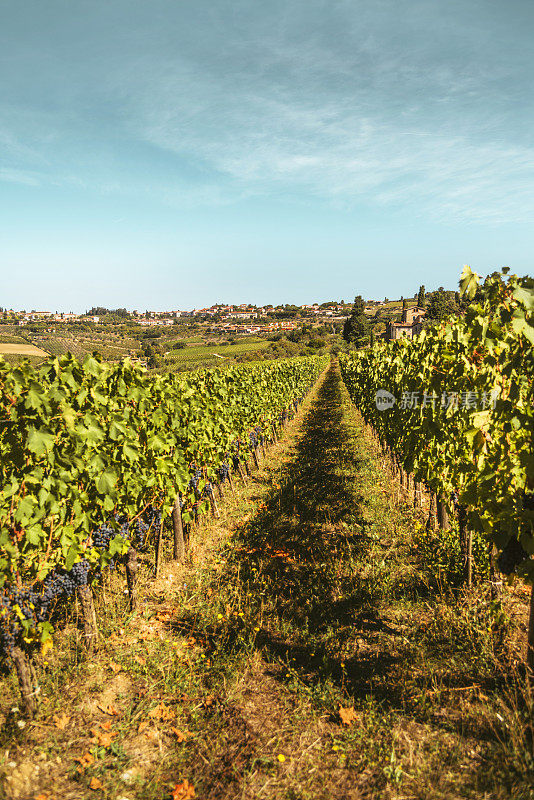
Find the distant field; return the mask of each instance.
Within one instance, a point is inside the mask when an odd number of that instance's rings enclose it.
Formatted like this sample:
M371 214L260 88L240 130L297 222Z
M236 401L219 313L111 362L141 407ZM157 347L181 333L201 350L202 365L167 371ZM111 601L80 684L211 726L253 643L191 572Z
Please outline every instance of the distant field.
M0 332L0 344L20 344L18 343L24 344L28 344L28 340L20 336L8 333Z
M70 352L77 360L83 360L85 356L96 351L100 353L105 360L117 360L132 354L137 354L137 341L129 337L119 337L113 334L109 335L96 333L91 334L76 332L72 334L67 334L62 332L57 334L53 333L44 333L36 336L36 343L41 344L51 355L58 356L64 355Z
M181 350L172 351L165 357L164 364L166 365L187 366L187 368L193 368L197 366L214 366L223 364L226 359L230 360L234 357L242 354L261 350L268 346L271 342L261 339L254 341L249 340L232 345L202 346L189 346Z
M393 301L388 301L387 303L383 303L377 308L389 308L391 309L397 307L402 309L402 300L395 300ZM416 305L416 300L412 299L407 299L407 307L412 307Z
M36 356L46 358L49 354L43 350L31 344L0 342L0 355L7 354L11 355Z

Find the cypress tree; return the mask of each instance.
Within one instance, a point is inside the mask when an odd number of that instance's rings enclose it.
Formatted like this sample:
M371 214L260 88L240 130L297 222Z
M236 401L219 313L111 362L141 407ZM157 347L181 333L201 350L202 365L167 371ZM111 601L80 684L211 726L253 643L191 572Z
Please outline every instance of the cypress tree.
M421 284L419 291L417 299L417 306L421 308L425 308L426 306L425 286Z
M345 322L343 330L343 337L345 341L357 344L366 336L368 328L368 320L364 313L365 304L362 297L359 295L355 298L352 310L351 315Z

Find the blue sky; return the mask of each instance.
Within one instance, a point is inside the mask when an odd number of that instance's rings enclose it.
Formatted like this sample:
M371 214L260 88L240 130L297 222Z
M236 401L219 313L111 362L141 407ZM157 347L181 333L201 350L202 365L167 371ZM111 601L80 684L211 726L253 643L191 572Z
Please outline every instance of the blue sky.
M419 287L455 286L463 263L484 274L506 264L519 274L530 273L534 234L534 47L534 2L525 0L181 0L0 0L0 305L51 310L84 310L92 305L158 309L197 307L215 302L309 302L313 300L396 297L414 293Z

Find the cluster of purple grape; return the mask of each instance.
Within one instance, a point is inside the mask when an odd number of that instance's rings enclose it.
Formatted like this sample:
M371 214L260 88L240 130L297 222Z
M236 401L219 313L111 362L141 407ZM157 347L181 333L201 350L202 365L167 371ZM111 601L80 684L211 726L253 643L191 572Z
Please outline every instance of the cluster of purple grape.
M143 552L147 547L147 532L149 531L150 525L140 519L137 519L130 528L130 532L129 533L131 545L137 550Z
M20 643L24 633L23 619L33 625L39 622L43 622L49 619L52 610L58 601L64 601L73 596L78 588L87 585L90 571L90 563L85 559L75 564L70 570L55 570L46 577L39 592L33 587L26 587L20 588L8 586L4 586L0 593L0 655L6 657L11 653L14 646Z
M213 496L213 487L210 481L207 481L203 489L201 497L209 497Z
M16 624L17 619L13 612L13 606L15 603L4 590L0 594L0 656L5 658L11 653L16 643L18 628Z
M37 619L41 622L49 618L51 609L55 601L67 599L75 594L77 589L88 584L90 565L86 559L74 564L71 570L57 570L49 574L43 582L43 590L39 597L40 601L36 607L37 613Z
M95 548L102 552L108 549L110 542L117 534L116 530L107 524L104 523L92 533L92 543Z
M224 462L217 468L217 475L221 483L223 483L229 479L230 472L230 468L228 462Z
M147 549L147 533L151 525L156 529L161 523L161 511L149 506L146 512L146 521L137 518L133 523L130 523L126 516L117 514L114 519L120 526L118 530L105 523L92 533L93 546L103 553L109 549L110 542L118 535L130 541L132 547L142 552ZM116 559L111 559L108 563L109 568L113 569L116 565Z
M251 450L255 449L258 445L258 444L263 443L264 439L261 426L257 425L249 434L249 442Z
M77 589L88 585L91 570L91 566L88 560L84 559L74 564L70 570L60 569L52 571L44 580L37 592L34 587L19 588L5 585L0 591L0 658L9 656L15 645L22 643L24 631L24 620L33 625L48 620L55 605L66 600L75 595ZM149 505L146 514L146 521L138 519L131 525L125 516L116 515L115 520L120 526L118 530L106 522L92 532L92 545L101 552L107 551L112 540L118 535L131 540L132 546L141 551L147 548L146 534L150 527L159 528L163 512ZM116 559L112 559L107 566L114 568ZM197 484L201 474L198 470L195 474ZM95 574L101 576L101 570L96 570ZM181 506L183 501L180 494Z
M29 588L21 588L4 586L0 593L0 656L6 657L10 655L15 645L19 644L23 633L23 628L21 624L21 616L26 620L32 622L37 619L38 609L40 599L39 595Z
M148 506L146 513L146 521L149 527L156 531L161 525L162 511L152 506Z
M188 490L193 490L197 499L201 498L200 497L200 493L198 488L198 484L202 477L202 470L196 466L193 473L188 485Z

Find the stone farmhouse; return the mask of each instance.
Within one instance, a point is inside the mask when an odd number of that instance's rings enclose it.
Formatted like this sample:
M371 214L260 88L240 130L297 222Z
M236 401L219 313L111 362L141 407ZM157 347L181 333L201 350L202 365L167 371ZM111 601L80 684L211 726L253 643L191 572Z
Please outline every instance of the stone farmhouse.
M386 333L385 338L389 340L404 338L414 339L420 334L423 328L423 321L426 313L424 309L416 306L409 308L404 308L402 312L402 320L399 322L388 322L386 328Z

